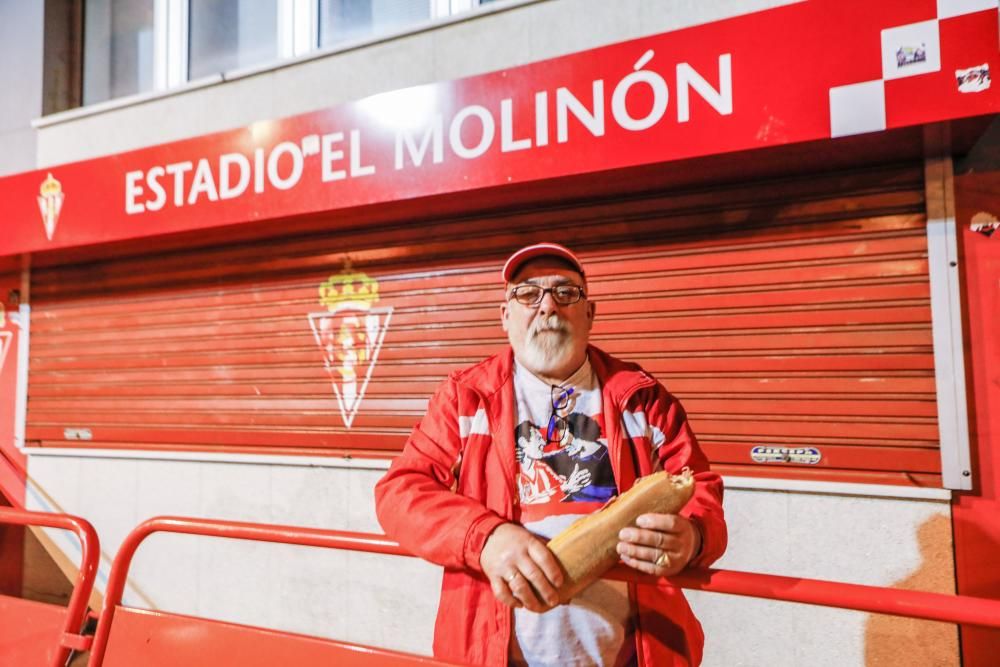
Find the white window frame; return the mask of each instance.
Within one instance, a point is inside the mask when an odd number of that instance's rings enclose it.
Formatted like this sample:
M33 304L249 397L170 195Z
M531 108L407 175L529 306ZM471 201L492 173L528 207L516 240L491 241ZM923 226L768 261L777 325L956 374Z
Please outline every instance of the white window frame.
M187 84L189 80L190 16L190 0L154 0L154 90L163 91ZM318 48L318 14L319 0L278 0L276 4L276 23L278 51L278 59L283 60L306 55Z
M278 0L277 6L278 46L278 56L281 60L303 56L318 48L319 38L319 0Z
M434 19L445 18L476 9L484 4L483 0L429 0L431 8L430 16Z
M159 91L167 90L188 83L188 0L154 0L154 90Z

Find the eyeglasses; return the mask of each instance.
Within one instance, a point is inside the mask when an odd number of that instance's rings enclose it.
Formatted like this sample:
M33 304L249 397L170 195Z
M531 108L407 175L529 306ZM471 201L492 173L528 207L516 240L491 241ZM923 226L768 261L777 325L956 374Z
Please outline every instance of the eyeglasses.
M564 389L557 386L552 386L550 396L552 409L546 430L546 444L561 443L566 439L569 434L568 425L565 418L557 413L558 411L566 409L569 404L570 398L574 392L574 388L568 388Z
M586 297L582 287L569 284L548 288L544 288L537 285L528 284L514 287L508 296L508 300L514 299L519 303L526 306L536 306L540 304L546 293L550 293L557 304L562 305L569 305L577 302Z

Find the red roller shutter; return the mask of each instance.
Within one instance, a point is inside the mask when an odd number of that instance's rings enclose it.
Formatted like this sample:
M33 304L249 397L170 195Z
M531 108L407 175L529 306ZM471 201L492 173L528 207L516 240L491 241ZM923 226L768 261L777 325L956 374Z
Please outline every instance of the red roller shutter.
M533 240L558 240L576 248L588 266L592 297L599 305L593 341L613 353L642 363L683 400L708 454L724 473L925 485L940 485L922 165L911 165L687 191L587 201L380 227L35 270L28 437L37 446L315 453L390 454L400 447L436 383L448 372L476 361L505 344L499 324L499 267L510 250ZM379 315L365 325L363 309L353 323L329 319L356 344L375 341L392 310L367 386L363 382L375 345L353 367L364 395L352 420L342 410L332 385L345 379L340 365L328 373L313 326L329 311L320 304L320 287L329 277L363 274L377 283Z

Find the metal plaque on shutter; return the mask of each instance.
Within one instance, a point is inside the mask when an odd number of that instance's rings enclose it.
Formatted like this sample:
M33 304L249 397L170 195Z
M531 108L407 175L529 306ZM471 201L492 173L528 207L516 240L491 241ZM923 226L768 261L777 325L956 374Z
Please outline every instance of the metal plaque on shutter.
M820 450L814 447L798 448L756 446L751 449L751 459L757 463L788 463L814 465L819 463L822 457Z

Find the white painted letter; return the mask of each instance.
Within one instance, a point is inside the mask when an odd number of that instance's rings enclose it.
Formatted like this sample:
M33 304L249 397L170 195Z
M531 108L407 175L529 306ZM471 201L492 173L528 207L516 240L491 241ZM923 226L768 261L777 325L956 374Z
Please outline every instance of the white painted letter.
M527 138L515 140L513 137L513 118L512 99L508 98L501 101L501 152L510 152L527 149L531 148L531 139Z
M341 132L333 132L335 133L326 134L321 137L322 151L322 181L325 182L346 179L346 170L333 170L332 163L344 159L344 151L339 149L334 149L333 145L343 141L345 135Z
M210 201L218 201L218 195L212 172L207 159L203 158L198 161L187 202L189 206L196 203L199 195L203 193L207 195Z
M467 159L479 157L489 149L495 134L495 122L489 111L484 107L477 105L471 105L460 110L453 119L450 126L449 137L451 147L453 152L460 157ZM479 118L482 125L482 135L478 144L470 148L462 144L461 131L463 122L472 115Z
M568 142L568 111L572 113L594 136L603 136L605 131L604 120L604 103L603 80L595 80L593 84L593 111L589 111L565 86L556 90L557 130L557 142L562 143Z
M167 173L174 176L174 206L179 207L184 206L184 174L192 169L192 162L188 161L180 163L168 164L165 169Z
M730 115L733 111L731 64L731 54L726 53L719 56L719 92L712 88L710 84L687 63L679 63L676 67L676 86L678 101L678 122L686 122L690 119L689 98L688 87L694 88L701 97L713 108L722 115Z
M414 166L420 167L427 152L428 146L433 145L433 152L432 157L433 163L437 164L443 162L443 119L441 114L436 114L432 123L426 127L420 141L418 148L413 137L407 129L397 129L395 140L395 169L402 169L404 165L403 152L404 142L409 154L410 160Z
M229 199L237 197L245 192L249 184L251 171L249 159L241 153L229 153L220 156L219 165L219 195L221 199ZM239 167L239 176L235 186L231 185L231 168L234 164Z
M536 92L535 99L535 119L536 131L535 142L537 147L546 146L549 142L548 131L549 133L548 110L548 96L546 91Z
M653 56L653 50L648 50L634 66L635 71L624 77L615 88L612 99L612 113L617 123L624 129L632 131L639 131L647 129L657 123L663 116L667 108L669 97L668 87L662 76L654 71L642 69ZM653 104L648 114L643 118L634 118L629 114L626 103L629 90L638 83L643 83L649 86L653 94Z
M352 130L350 142L350 172L352 177L370 175L375 173L375 165L361 166L361 142L359 130Z
M278 144L269 155L267 165L267 173L270 184L277 189L286 190L295 186L301 177L303 169L303 158L300 148L297 143L286 141ZM281 156L286 153L292 157L292 169L287 178L282 179L278 172L278 164Z
M264 151L261 147L254 150L254 193L263 193L264 189L264 173L265 169L264 162Z
M126 213L130 215L145 212L145 207L140 203L136 202L137 197L142 196L143 192L142 188L139 182L145 174L141 171L126 172L126 194L125 207Z
M148 171L146 179L148 188L155 193L155 199L151 200L147 200L146 205L147 210L155 211L162 209L165 204L167 199L165 190L159 180L165 173L164 167L159 166L155 166Z

